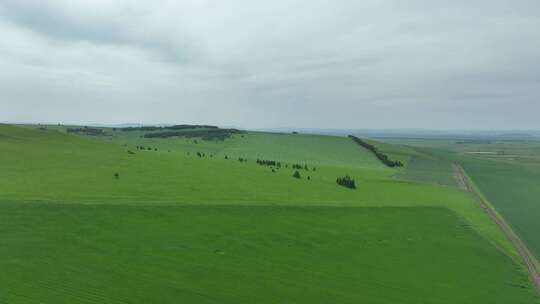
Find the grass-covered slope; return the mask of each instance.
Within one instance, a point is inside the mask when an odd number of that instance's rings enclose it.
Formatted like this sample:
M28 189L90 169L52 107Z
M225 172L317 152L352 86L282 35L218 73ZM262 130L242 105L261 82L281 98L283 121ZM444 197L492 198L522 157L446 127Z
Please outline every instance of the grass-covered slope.
M223 143L201 141L197 144L179 139L157 139L153 141L133 138L133 144L116 144L103 140L68 135L58 132L3 126L0 134L13 135L24 133L19 140L1 141L0 161L3 168L0 189L3 199L24 200L48 200L64 202L114 203L165 203L169 204L214 203L257 203L266 202L292 204L417 205L446 204L466 198L464 194L419 184L413 185L391 180L392 171L380 164L371 154L345 138L287 135L261 134L233 138ZM359 189L354 191L336 186L335 179L346 174L353 176L359 182ZM270 168L256 165L255 161L257 157L282 161L284 165L273 173ZM292 178L294 163L309 164L309 170L299 170L303 177L299 180ZM158 151L139 151L135 150L136 145L157 147ZM206 152L205 158L197 157L195 151ZM248 162L240 163L235 156L247 158ZM136 151L135 155L129 154L128 150ZM114 176L115 172L120 174L118 180Z
M438 158L423 156L413 156L407 165L406 169L396 176L402 179L411 180L449 186L457 186L453 173L452 163Z
M411 162L411 166L397 176L401 178L417 180L446 180L451 174L451 162L460 163L485 197L506 220L534 254L540 260L540 238L538 238L540 211L540 140L505 140L496 138L492 139L464 140L458 139L394 139L389 142L415 146L415 150L423 152L418 155L425 159L426 153L441 160L428 165L424 160L422 166L416 166L416 156ZM447 170L441 170L440 166L445 166ZM424 170L419 167L429 167Z
M178 139L145 139L131 132L123 132L112 139L100 139L70 135L60 131L0 125L0 134L5 140L0 141L0 200L106 204L232 204L255 205L266 204L295 205L370 206L439 206L449 208L465 219L479 231L500 246L511 251L498 230L474 203L469 195L459 190L422 183L412 183L394 179L393 175L398 171L386 168L371 153L346 138L324 136L263 134L259 133L237 136L222 142ZM255 163L257 157L271 159L278 156L287 166L275 171ZM352 190L336 185L336 178L347 174L357 181L357 190ZM300 170L303 179L294 179L291 164L301 160L317 170ZM158 150L144 151L134 150L137 145L151 146ZM197 157L194 151L204 151L207 157ZM248 162L238 162L236 155L248 158ZM228 160L219 155L230 155ZM128 154L131 149L137 154ZM115 178L114 173L119 173L119 178ZM127 138L120 134L130 134Z
M494 206L506 219L523 240L539 260L540 258L540 239L537 234L540 230L540 166L536 164L522 164L514 162L509 162L486 160L475 158L464 159L462 162L467 172L486 197Z
M250 132L234 136L224 141L209 141L186 138L174 138L170 140L141 138L142 133L120 132L111 132L117 142L124 143L131 147L140 145L156 147L160 150L166 150L172 153L188 151L194 153L198 151L210 153L222 158L226 156L233 158L243 157L253 160L260 158L292 163L308 163L316 165L323 165L353 167L374 168L381 169L381 165L373 155L367 151L362 151L349 139L342 137L315 135L289 134Z
M440 208L345 208L323 207L242 207L120 206L116 205L100 206L40 204L1 204L0 209L0 269L0 302L12 303L309 303L537 303L532 290L522 288L527 282L509 258L481 238L450 212Z
M0 126L0 268L8 275L0 276L0 302L23 303L100 302L148 302L173 303L183 300L187 302L262 302L333 303L338 302L417 303L429 298L430 303L477 303L484 299L490 303L535 303L532 289L517 261L515 252L498 229L475 204L471 196L456 188L396 179L394 175L401 171L383 166L372 154L346 138L292 134L244 133L221 141L209 141L193 138L144 138L144 132L105 130L106 136L99 137L67 134L64 129ZM358 189L352 190L336 185L336 178L345 175L355 178ZM257 158L283 162L280 169L256 164ZM308 170L299 169L302 179L292 178L295 163L308 164ZM399 156L407 152L387 145ZM371 209L358 207L393 207Z

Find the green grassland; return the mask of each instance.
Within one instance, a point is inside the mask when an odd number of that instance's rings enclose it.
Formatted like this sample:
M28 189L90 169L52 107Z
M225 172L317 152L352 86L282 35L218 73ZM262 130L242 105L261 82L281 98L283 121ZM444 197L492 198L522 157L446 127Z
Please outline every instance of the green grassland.
M486 159L523 163L540 164L540 140L536 139L525 140L483 139L472 140L456 139L427 139L417 138L413 139L405 138L388 138L383 140L390 144L404 145L416 148L420 147L452 152L458 155Z
M413 156L409 162L405 170L396 176L406 180L422 181L420 182L432 183L449 186L457 186L453 172L452 163L446 160L430 156Z
M508 222L535 255L540 260L540 239L538 233L540 226L538 219L540 215L540 140L489 140L467 141L453 139L395 139L389 141L405 145L415 146L417 150L428 151L442 159L448 161L458 162L462 165L486 198Z
M128 134L132 132L117 132L112 133L119 143L124 143L131 147L140 144L158 148L173 152L183 152L188 151L192 153L199 151L209 153L221 157L227 156L234 158L242 157L254 160L258 158L275 160L285 162L302 164L308 162L315 165L324 165L350 167L374 168L379 169L383 168L376 158L368 152L361 149L347 138L341 137L317 135L287 134L251 132L240 135L235 135L230 139L223 141L205 141L182 138L177 138L169 140L140 138L140 134Z
M380 151L387 155L388 155L389 159L401 161L406 166L410 160L419 153L415 150L417 149L412 148L407 145L399 144L400 143L394 144L389 144L385 142L372 140L367 140L367 142L375 146Z
M538 220L540 213L540 165L526 164L514 162L486 160L474 158L472 159L463 159L462 162L469 175L491 203L508 221L513 228L520 236L537 258L540 258L540 240L538 237L538 231L540 231L540 223Z
M488 298L490 303L535 303L534 293L523 286L527 280L510 259L479 236L449 211L441 208L345 208L323 207L200 207L190 206L132 207L116 205L99 206L40 204L2 204L0 216L1 246L0 301L8 303L40 302L45 303L254 303L419 303L427 300L431 303L484 303Z
M246 132L218 142L191 138L142 138L143 132L105 129L106 135L97 137L67 134L62 126L42 128L0 125L0 228L0 261L10 274L0 278L0 300L17 303L106 302L177 302L180 298L190 302L285 302L308 303L362 302L369 303L418 303L428 299L431 303L513 303L538 303L514 249L467 192L426 179L404 180L399 177L409 169L390 169L384 166L368 151L343 137ZM383 152L414 163L418 153L410 147L381 144ZM358 189L352 190L336 185L336 178L347 174L355 178ZM283 162L281 168L256 165L257 158ZM292 178L294 163L308 165L308 170L300 169L301 179ZM138 150L138 145L153 149ZM430 174L437 175L439 169L433 169Z

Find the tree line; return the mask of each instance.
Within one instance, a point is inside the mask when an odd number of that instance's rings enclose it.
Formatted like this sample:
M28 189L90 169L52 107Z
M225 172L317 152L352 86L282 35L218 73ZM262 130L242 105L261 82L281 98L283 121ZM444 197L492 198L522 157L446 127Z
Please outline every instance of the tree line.
M350 138L358 144L374 153L375 156L384 164L389 167L403 167L403 163L401 161L397 160L392 160L385 154L381 152L374 146L364 141L357 137L350 135L349 134L349 138Z
M264 160L258 159L257 158L256 163L262 166L280 167L281 167L281 163L273 160Z
M148 126L132 127L118 128L118 130L125 131L148 131L169 130L175 130L196 129L218 129L218 126L208 125L199 125L179 124L181 125L165 126Z
M234 134L239 134L244 132L236 129L221 129L216 129L192 130L168 131L158 132L152 133L148 133L143 136L145 138L160 138L179 137L192 138L196 137L206 141L215 140L224 140L231 137Z
M105 135L104 131L102 129L94 128L85 127L81 128L68 128L67 131L69 133L81 133L86 135L97 136L101 136Z

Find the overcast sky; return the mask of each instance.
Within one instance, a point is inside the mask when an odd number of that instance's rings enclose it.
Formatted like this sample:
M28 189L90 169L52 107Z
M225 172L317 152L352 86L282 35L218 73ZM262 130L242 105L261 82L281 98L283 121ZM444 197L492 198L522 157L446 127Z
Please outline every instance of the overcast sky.
M383 128L468 129L540 129L540 0L280 0L264 1L242 0L181 0L169 1L147 0L0 0L0 122L120 123L206 123L247 127Z

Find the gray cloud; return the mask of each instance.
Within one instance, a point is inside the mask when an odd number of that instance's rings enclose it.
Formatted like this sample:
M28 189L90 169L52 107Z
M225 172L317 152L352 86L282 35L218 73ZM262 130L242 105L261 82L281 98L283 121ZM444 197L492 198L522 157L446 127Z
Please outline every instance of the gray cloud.
M119 122L198 122L255 127L418 128L540 128L540 121L531 113L540 112L540 3L536 0L508 1L426 1L370 0L366 1L278 0L262 4L245 0L223 1L151 1L3 0L0 7L0 121Z

